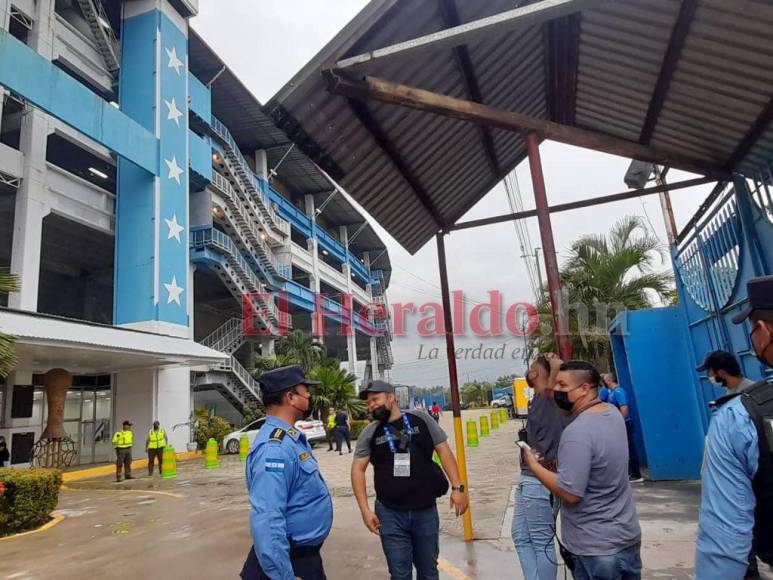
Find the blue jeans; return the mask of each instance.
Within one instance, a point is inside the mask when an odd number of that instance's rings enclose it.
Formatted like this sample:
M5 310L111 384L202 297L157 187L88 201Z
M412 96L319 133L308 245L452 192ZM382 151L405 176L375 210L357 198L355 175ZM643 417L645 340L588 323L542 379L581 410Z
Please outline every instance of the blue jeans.
M557 564L554 542L555 525L549 491L534 477L523 474L516 488L515 497L515 506L511 534L518 555L525 580L556 580Z
M572 555L574 566L572 573L575 580L641 580L641 562L640 553L641 543L636 544L616 554L605 556L584 556Z
M417 569L417 580L439 580L437 561L439 553L439 519L436 506L420 510L393 510L376 501L375 512L381 523L380 538L392 580L413 580L413 565Z

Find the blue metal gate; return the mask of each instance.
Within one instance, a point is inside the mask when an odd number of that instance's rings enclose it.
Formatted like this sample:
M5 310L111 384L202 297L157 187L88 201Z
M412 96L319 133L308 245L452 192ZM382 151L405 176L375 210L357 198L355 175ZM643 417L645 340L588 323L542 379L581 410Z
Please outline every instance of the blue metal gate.
M750 180L739 175L716 201L695 223L694 229L686 234L672 253L680 304L688 327L689 349L693 356L689 363L696 367L710 351L720 349L736 353L746 377L760 379L765 371L751 352L747 324L736 326L730 320L746 303L746 283L750 278L773 273L773 201L770 184L773 178L769 173ZM700 398L704 403L701 410L704 429L708 427L708 402L715 399L720 393L705 376L694 375Z

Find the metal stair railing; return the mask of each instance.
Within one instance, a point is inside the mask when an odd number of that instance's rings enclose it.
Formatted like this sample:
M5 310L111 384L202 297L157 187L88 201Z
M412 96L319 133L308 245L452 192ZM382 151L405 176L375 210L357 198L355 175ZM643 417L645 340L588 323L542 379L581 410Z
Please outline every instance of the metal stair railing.
M290 267L283 265L275 258L271 249L260 234L253 218L248 214L248 210L240 200L239 196L229 181L219 173L213 172L212 185L223 198L231 215L227 215L235 225L235 229L248 253L261 256L265 265L269 267L276 275L287 279L291 276ZM279 285L276 281L274 285Z
M289 230L289 224L279 226L280 222L286 222L276 212L256 178L227 127L213 116L210 125L214 132L225 144L226 161L234 169L233 173L238 177L246 192L261 202L259 209L271 227L286 235Z
M221 232L211 228L209 229L191 231L190 242L192 249L209 247L223 255L242 283L251 294L257 295L257 303L268 311L273 324L278 326L279 318L279 310L274 300L264 301L260 295L266 293L266 288L253 271L231 238Z
M119 70L120 64L120 52L118 43L102 4L102 0L78 0L78 4L90 28L97 46L105 61L106 66L111 73L115 73Z
M243 331L243 322L241 318L233 317L228 320L213 331L202 340L201 344L218 351L228 354L233 354L245 341Z
M256 401L260 401L259 390L259 384L239 361L233 355L226 361L211 367L215 370L223 371L233 375L238 379L244 391L252 397Z

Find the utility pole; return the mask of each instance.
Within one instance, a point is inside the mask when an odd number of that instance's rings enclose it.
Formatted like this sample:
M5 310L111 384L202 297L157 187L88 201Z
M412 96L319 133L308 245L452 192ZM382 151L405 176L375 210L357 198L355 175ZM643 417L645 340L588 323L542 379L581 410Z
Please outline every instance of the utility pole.
M526 259L530 259L533 257L535 261L536 270L538 281L537 294L536 298L538 301L544 289L543 285L542 276L539 260L539 252L542 248L538 247L534 249L534 254L533 256L525 254L521 254L521 258Z

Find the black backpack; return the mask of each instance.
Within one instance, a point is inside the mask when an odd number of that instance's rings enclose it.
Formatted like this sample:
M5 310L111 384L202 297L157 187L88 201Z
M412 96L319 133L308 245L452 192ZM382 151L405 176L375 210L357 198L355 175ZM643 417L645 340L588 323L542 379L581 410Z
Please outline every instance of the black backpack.
M773 384L765 382L757 382L741 394L742 402L755 425L758 437L759 455L758 469L753 480L752 485L756 500L754 529L755 547L758 557L768 565L773 565Z

